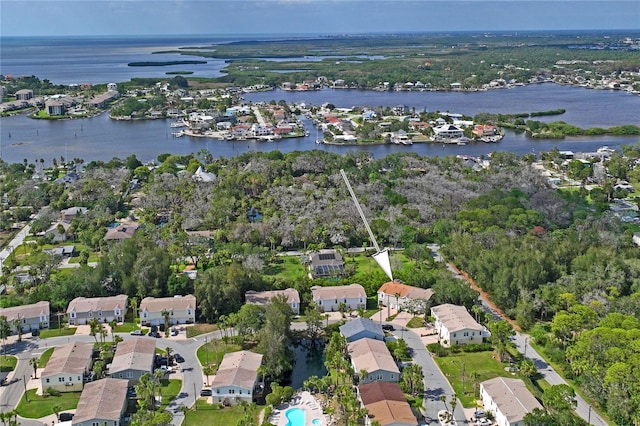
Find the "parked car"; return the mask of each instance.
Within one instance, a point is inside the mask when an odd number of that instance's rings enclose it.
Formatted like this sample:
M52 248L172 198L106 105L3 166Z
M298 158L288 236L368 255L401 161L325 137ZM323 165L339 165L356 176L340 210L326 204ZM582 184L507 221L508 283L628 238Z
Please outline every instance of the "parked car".
M142 334L142 330L138 329L131 331L130 334L136 336L141 336Z
M63 422L66 421L72 421L74 414L66 412L63 412L59 414L59 421Z
M39 334L39 329L33 329L31 332L32 337L36 337L39 336L40 332Z
M174 328L175 329L171 329L171 336L177 336L179 332L178 331L178 330Z
M203 388L200 392L200 396L212 396L212 391L211 389Z
M172 367L169 367L165 365L161 365L159 369L165 373L169 373L173 372L173 371Z
M185 359L178 353L177 353L173 355L175 361L179 363L181 363L185 362Z
M388 331L394 331L395 329L393 325L391 324L383 324L382 327L383 330Z

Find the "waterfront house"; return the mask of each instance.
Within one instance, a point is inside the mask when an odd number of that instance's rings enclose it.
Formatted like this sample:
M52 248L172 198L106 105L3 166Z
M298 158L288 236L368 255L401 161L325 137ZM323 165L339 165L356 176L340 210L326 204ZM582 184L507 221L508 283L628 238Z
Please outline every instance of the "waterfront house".
M123 322L128 308L128 295L121 294L116 296L100 297L91 298L79 297L72 300L69 304L66 311L68 319L69 325L79 325L88 324L93 318L97 319L100 323L107 323L114 320L119 323Z
M377 340L384 340L385 335L381 325L367 318L358 318L347 322L343 325L339 327L340 334L345 337L348 342L352 342L360 339L367 338Z
M364 407L368 412L365 422L365 426L370 426L374 420L382 426L417 426L418 422L409 405L398 383L376 381L371 383L358 385L358 397Z
M93 343L72 342L55 348L40 378L42 391L46 392L49 387L59 392L81 391L83 388L85 376L89 375L91 371L93 350Z
M140 320L142 325L160 325L165 323L163 312L169 312L169 325L180 324L190 324L195 322L196 297L192 295L176 295L172 297L159 298L147 297L142 300L140 304Z
M453 345L458 345L474 343L478 344L483 342L490 334L486 328L475 321L464 306L448 304L443 304L431 308L431 315L435 320L435 328L439 339L439 343L446 347Z
M428 301L433 294L433 290L410 286L396 281L392 281L384 284L380 287L377 293L378 297L378 303L387 307L400 310L404 306L413 301L420 300Z
M105 234L104 239L106 241L120 241L124 240L129 239L133 236L139 227L138 223L132 222L134 223L122 224L115 227L108 228Z
M29 89L22 89L15 92L15 94L16 100L21 101L27 101L33 98L33 90Z
M495 424L499 426L524 426L523 420L527 413L531 412L535 409L544 409L532 393L528 391L524 382L520 379L512 378L497 377L480 383L480 397L483 403L485 412L492 414L495 420Z
M464 134L464 131L460 128L452 124L443 124L433 128L435 140L441 140L461 138Z
M124 379L132 386L136 384L141 376L146 373L152 373L154 368L155 360L155 352L156 344L155 340L148 337L136 337L118 343L116 349L112 362L109 368L108 373L111 378Z
M49 116L60 116L64 115L66 111L66 107L63 103L56 99L49 99L45 101L45 107Z
M87 383L80 397L75 414L72 420L72 426L118 426L123 425L127 407L127 394L128 382L125 380L106 378L92 382Z
M245 401L249 403L254 402L254 395L259 389L259 379L258 370L262 363L263 355L254 353L249 351L239 351L225 354L212 383L212 398L214 403L233 404Z
M287 302L295 315L300 315L300 297L298 291L293 288L288 288L283 290L276 290L259 292L251 290L245 293L245 303L263 306L267 305L274 297L280 296L286 298Z
M338 277L343 276L345 272L344 267L344 261L341 255L337 250L329 249L324 249L317 252L313 252L309 257L309 269L311 278L334 277Z
M312 296L312 300L319 308L323 312L338 312L342 306L346 310L356 310L359 308L366 309L366 293L363 287L357 283L343 286L333 286L325 287L315 286L311 287Z
M363 338L358 340L348 343L347 348L355 374L360 377L360 383L364 384L376 381L397 382L400 380L400 371L388 349L384 341L367 338Z
M50 308L50 303L47 301L43 301L32 304L4 308L0 308L0 316L6 317L12 333L17 333L18 329L14 323L16 319L19 321L22 332L26 332L36 330L49 328Z

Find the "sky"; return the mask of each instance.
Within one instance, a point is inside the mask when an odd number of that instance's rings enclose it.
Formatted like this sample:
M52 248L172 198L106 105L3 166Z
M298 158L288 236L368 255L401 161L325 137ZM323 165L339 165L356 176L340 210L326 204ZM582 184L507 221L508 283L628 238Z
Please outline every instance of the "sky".
M634 0L464 0L432 1L428 0L151 0L0 0L0 36L85 35L157 35L226 34L341 34L449 31L524 31L547 30L640 30L640 0Z

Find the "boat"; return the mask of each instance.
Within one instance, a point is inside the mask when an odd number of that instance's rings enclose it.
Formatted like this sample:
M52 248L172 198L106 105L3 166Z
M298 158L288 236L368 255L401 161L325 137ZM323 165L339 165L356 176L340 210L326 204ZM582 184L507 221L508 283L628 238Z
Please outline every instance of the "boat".
M183 121L175 121L177 122L172 122L170 125L171 128L174 128L187 127L188 124Z
M323 144L324 142L324 140L322 139L316 139L315 142L317 144Z
M181 131L177 132L173 132L172 135L175 137L180 137L184 135L185 134Z

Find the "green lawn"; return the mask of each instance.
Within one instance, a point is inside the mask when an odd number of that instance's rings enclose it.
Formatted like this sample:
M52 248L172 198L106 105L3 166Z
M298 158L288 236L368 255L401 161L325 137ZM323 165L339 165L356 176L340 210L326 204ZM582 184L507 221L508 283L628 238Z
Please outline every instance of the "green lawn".
M267 265L266 266L263 271L264 275L274 276L272 277L294 280L304 278L307 273L299 258L295 256L281 256L275 258L275 260Z
M58 396L50 396L44 397L36 395L36 389L30 389L22 397L16 409L18 415L28 418L40 418L54 413L53 407L59 406L61 411L73 409L77 407L81 392L70 392L62 393Z
M484 352L468 353L460 353L451 355L444 357L434 357L435 361L451 385L458 397L464 407L469 408L475 407L475 402L477 398L476 392L479 391L479 383L499 376L508 377L514 377L504 369L508 365L500 363L495 359L493 350ZM462 377L463 365L465 373L464 376L464 394L462 387ZM473 377L474 372L477 376Z
M186 417L182 425L185 426L193 426L209 424L226 425L236 425L244 416L245 412L243 406L239 405L227 407L223 407L218 404L208 404L206 401L199 399L196 403L195 409L191 409L186 413ZM255 420L255 424L258 424L258 415L262 408L255 405L248 405L247 409L252 415Z
M47 364L49 360L52 355L55 348L51 347L53 348L49 348L43 352L41 356L38 359L38 368L44 368Z
M66 327L62 328L56 328L40 330L39 338L43 339L61 336L67 336L74 335L77 329L74 327Z
M161 409L165 409L174 398L179 394L181 389L182 381L177 379L162 379L160 382L161 386L161 390L160 388L162 398L161 401Z
M221 340L217 340L210 341L204 345L199 347L197 351L197 356L202 366L208 363L213 365L217 368L225 353L240 351L243 348L239 345L230 343L226 344Z
M211 324L193 324L195 325L186 328L186 332L187 338L192 338L199 335L209 333L218 330L217 325Z
M407 324L407 327L410 328L415 328L424 327L424 322L425 322L423 317L421 317L415 316L417 317L413 317Z
M1 356L0 357L0 372L9 372L14 370L17 363L17 359L15 356L11 355L3 355Z
M143 334L145 334L148 332L149 328L141 328L139 327L135 324L128 322L124 322L126 323L118 324L116 325L115 330L116 333L129 333L134 330L139 329L141 329Z

